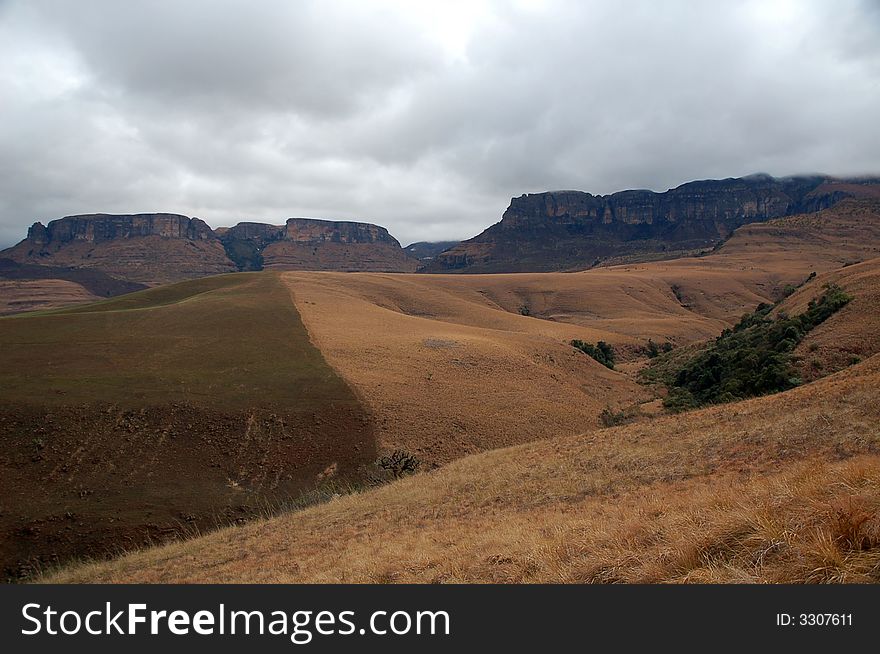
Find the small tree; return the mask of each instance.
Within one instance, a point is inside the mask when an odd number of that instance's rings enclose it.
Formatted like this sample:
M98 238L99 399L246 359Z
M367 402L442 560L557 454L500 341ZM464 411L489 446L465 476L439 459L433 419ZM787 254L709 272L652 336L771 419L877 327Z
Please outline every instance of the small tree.
M381 469L388 470L392 473L395 479L400 478L407 474L411 474L415 472L422 462L414 455L402 450L396 450L389 455L380 458L376 463Z
M624 424L628 421L629 417L626 411L614 412L609 406L605 406L601 412L599 418L600 424L604 427L611 427Z

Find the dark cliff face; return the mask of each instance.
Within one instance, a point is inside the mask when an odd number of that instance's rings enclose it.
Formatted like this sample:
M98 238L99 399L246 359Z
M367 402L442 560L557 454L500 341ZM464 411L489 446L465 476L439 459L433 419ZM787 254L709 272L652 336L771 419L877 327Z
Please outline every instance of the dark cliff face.
M253 222L242 222L232 227L213 230L201 220L176 214L157 213L120 215L98 214L69 216L43 224L38 222L30 227L27 238L0 254L17 264L69 269L87 268L102 271L117 279L153 284L235 271L261 270L265 268L284 270L354 270L413 271L416 265L384 227L366 223L291 218L282 226Z
M241 222L228 229L216 230L227 255L239 271L253 271L262 270L264 264L262 252L267 245L283 237L285 227L262 223L250 222Z
M427 261L432 259L442 252L447 250L459 244L461 241L438 241L434 242L416 242L409 245L404 249L407 254L421 261Z
M216 231L222 240L254 240L264 243L268 243L281 237L284 231L284 227L270 224L253 222L241 222L232 227L222 230Z
M210 240L216 237L208 225L198 218L191 218L177 214L157 213L125 215L93 214L69 216L49 222L47 227L38 222L29 228L27 240L35 244L44 245L62 244L77 240L94 243L112 240L149 236L195 240Z
M630 190L602 196L576 191L559 191L525 195L513 198L501 221L474 238L438 255L422 269L427 272L497 272L542 271L587 268L609 258L679 253L709 247L719 242L743 224L799 213L812 212L827 208L852 194L852 184L842 184L819 175L778 179L763 174L749 177L691 182L661 193L644 190ZM860 180L861 184L876 185L880 180Z

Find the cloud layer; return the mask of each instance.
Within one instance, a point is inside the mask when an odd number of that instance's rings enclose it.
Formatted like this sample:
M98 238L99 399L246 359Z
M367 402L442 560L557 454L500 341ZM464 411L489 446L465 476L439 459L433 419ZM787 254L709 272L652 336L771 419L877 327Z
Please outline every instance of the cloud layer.
M880 173L880 10L875 2L767 0L732 2L539 2L272 1L0 0L0 245L19 241L29 223L81 212L173 211L201 217L214 227L248 219L279 223L291 216L368 220L384 225L403 242L470 237L497 220L512 195L549 189L576 188L602 194L630 187L662 190L691 179L753 173L825 172L839 174Z

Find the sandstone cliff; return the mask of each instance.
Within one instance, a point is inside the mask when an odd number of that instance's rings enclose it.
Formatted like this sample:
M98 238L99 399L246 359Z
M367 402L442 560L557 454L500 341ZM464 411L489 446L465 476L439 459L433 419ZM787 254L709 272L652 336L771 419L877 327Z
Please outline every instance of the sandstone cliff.
M29 228L27 238L15 246L4 251L0 255L21 264L35 264L62 268L98 270L115 278L145 284L157 284L234 271L235 267L227 257L221 244L209 226L201 220L175 214L158 213L125 215L94 214L69 216L44 224L37 222Z
M241 223L219 234L228 255L237 265L240 270L272 269L277 270L317 270L395 272L413 272L418 264L404 253L398 241L391 236L385 228L367 223L296 218L290 218L283 227L253 223Z
M524 195L513 199L500 221L475 237L439 254L421 269L426 272L496 272L547 271L589 268L602 262L639 258L667 257L712 247L744 224L795 214L823 210L848 197L871 196L880 192L880 180L837 180L820 176L809 176L778 179L765 175L691 182L662 193L633 189L601 197L578 191L559 191Z
M23 241L0 253L0 257L21 266L32 273L38 267L48 274L30 275L35 279L46 279L51 269L53 278L67 279L70 271L88 270L103 273L113 280L152 285L229 272L274 269L412 272L418 263L406 254L385 228L366 223L329 221L293 218L283 226L252 222L242 222L232 227L213 230L202 220L175 214L157 213L120 215L98 214L68 216L48 223L34 223Z

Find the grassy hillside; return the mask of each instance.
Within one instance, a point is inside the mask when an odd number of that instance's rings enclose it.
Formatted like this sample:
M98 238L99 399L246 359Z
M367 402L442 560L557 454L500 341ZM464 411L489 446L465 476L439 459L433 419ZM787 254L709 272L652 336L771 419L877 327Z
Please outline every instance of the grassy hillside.
M282 406L289 410L307 410L337 399L351 403L353 396L312 345L285 288L274 275L234 274L172 284L89 305L38 314L26 314L0 320L0 384L4 389L3 400L32 403L75 404L98 402L135 406L147 403L178 401L213 407L263 407Z
M376 453L369 418L346 383L336 375L310 341L286 286L272 273L228 275L179 283L75 308L0 318L0 564L8 577L73 556L100 554L259 515L268 506L323 483L357 477L359 467L373 461Z
M880 396L880 358L876 358L810 385L779 394L579 436L551 439L467 457L429 474L421 474L361 495L343 497L318 507L98 564L69 569L47 579L54 582L444 582L879 581L880 549Z
M311 335L333 366L355 387L377 417L377 436L382 449L401 448L416 452L428 463L441 464L468 454L558 435L582 433L597 428L604 407L630 414L655 410L644 405L654 395L633 381L649 340L679 346L673 357L680 358L682 346L715 337L761 303L775 302L814 272L823 275L839 268L844 262L875 253L880 242L880 205L867 201L845 203L816 215L791 217L760 226L745 226L716 252L706 256L602 268L579 273L534 273L491 275L398 275L319 273L285 273L283 279L291 286ZM573 340L608 343L615 349L616 371L610 371L581 356L568 344Z

